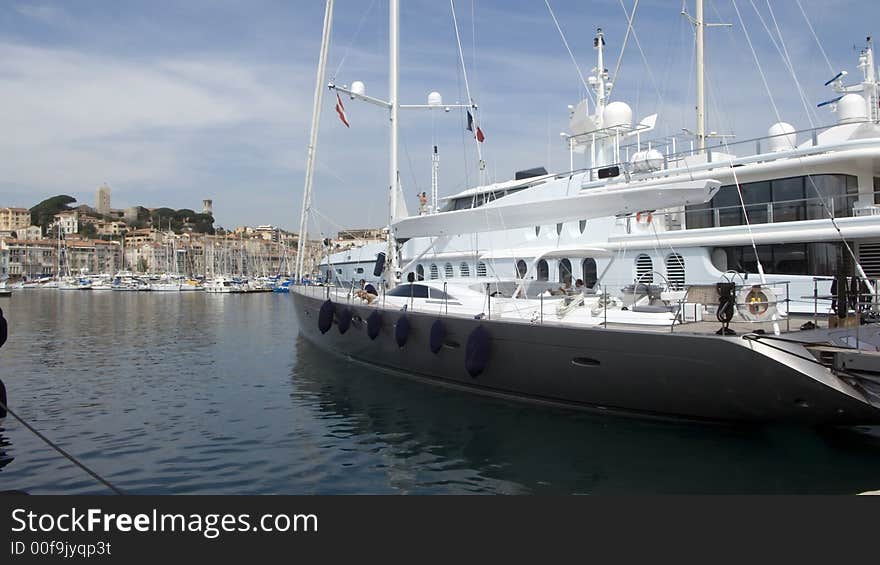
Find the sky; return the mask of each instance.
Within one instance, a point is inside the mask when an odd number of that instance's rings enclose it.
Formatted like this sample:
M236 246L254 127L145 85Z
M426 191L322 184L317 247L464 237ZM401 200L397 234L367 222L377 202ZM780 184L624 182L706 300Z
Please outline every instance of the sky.
M216 226L271 224L293 230L298 228L324 6L320 0L193 0L40 2L4 0L0 12L0 206L30 207L51 195L66 194L94 206L96 188L105 182L112 189L112 207L144 206L200 209L203 198L213 199ZM593 39L597 26L606 33L606 68L615 69L634 0L553 0L549 1L578 65L574 67L544 0L458 0L454 2L469 86L486 139L482 146L489 181L509 180L517 170L543 166L552 171L568 170L568 146L560 135L568 126L568 106L585 97L578 71L587 76L596 63ZM858 51L880 23L880 1L861 0L706 0L706 20L734 24L707 31L708 129L744 140L763 135L778 117L802 129L834 122L834 114L814 106L835 95L822 84L842 69L855 79ZM312 234L333 235L338 229L381 226L387 221L388 145L387 113L381 108L344 98L350 129L337 120L333 93L324 94L314 193ZM657 137L694 128L693 28L681 14L681 0L640 0L612 97L632 105L636 119L659 112ZM401 103L424 104L430 91L439 91L448 105L467 101L449 1L401 0ZM440 146L440 195L450 195L478 182L477 162L463 113L408 110L401 115L401 179L410 211L418 205L417 193L430 190L431 146ZM337 0L327 78L341 84L362 80L370 96L388 97L387 2L380 0ZM792 62L794 78L780 55L783 47ZM753 43L759 64L755 64L746 33Z

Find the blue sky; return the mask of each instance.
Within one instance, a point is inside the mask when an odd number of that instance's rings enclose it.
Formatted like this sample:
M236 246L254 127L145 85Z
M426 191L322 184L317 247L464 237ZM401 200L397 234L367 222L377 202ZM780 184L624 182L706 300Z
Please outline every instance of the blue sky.
M229 227L270 223L293 229L298 225L311 106L323 13L323 1L133 1L32 2L11 0L0 6L0 206L27 206L62 192L93 205L95 189L105 181L112 189L113 207L137 205L200 208L202 198L213 198L217 224ZM553 171L568 168L568 153L559 133L567 129L567 107L583 97L582 86L543 1L459 0L455 2L471 89L487 139L483 146L491 180L507 180L517 170L542 165ZM387 216L387 127L382 109L345 99L351 129L337 121L332 94L324 99L315 191L318 230L382 225ZM659 111L658 136L693 127L692 29L680 14L679 0L642 0L633 24L649 68L632 38L625 54L613 98L631 103L637 118ZM811 110L809 115L756 9L775 35L767 0L736 0L783 119L801 129L834 121L830 112L811 108L833 95L821 85L832 75L794 0L773 0L770 4ZM776 119L746 43L732 0L706 0L707 18L736 24L731 29L715 28L708 35L709 128L745 139L763 134ZM429 90L438 90L448 104L465 100L448 1L402 0L401 95L403 103L424 103ZM403 188L413 210L416 192L430 189L430 148L436 142L441 152L441 195L457 191L476 181L475 159L461 113L408 112L403 115L401 158ZM383 0L337 0L329 70L340 84L362 79L373 96L387 96L387 3ZM846 69L855 78L858 49L880 20L880 3L870 0L800 0L835 70ZM550 1L584 75L596 64L592 41L597 25L606 31L609 69L615 64L627 24L620 0Z

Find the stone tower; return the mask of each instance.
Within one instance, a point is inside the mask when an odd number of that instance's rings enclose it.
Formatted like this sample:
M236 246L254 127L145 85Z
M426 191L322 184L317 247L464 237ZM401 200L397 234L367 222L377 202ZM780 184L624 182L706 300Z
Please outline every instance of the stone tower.
M111 190L105 183L96 190L96 204L95 208L98 213L104 215L109 215L111 207L110 201L111 195Z

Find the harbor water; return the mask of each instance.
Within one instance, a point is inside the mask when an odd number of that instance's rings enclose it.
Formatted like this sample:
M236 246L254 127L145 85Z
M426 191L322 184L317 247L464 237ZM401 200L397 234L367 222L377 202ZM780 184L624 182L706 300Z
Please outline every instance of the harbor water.
M22 290L0 301L9 325L9 341L0 351L0 375L7 387L10 406L39 430L116 485L132 494L299 494L372 493L636 494L651 493L852 493L880 489L880 428L818 430L780 427L738 427L649 422L497 400L417 382L327 355L299 337L291 296L279 294L158 293ZM10 416L0 420L0 489L59 494L106 493L107 489L53 451Z

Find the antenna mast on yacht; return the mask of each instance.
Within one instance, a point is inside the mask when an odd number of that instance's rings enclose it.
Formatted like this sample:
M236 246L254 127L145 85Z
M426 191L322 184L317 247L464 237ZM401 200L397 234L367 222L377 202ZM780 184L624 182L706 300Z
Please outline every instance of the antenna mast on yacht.
M703 0L696 0L696 17L694 23L696 34L696 78L697 82L696 89L696 133L698 145L698 149L701 151L705 150L706 143L705 128L705 88L704 71L705 67L704 52L704 23Z
M704 33L706 27L731 27L731 24L717 23L706 23L704 17L704 0L695 0L695 17L691 17L687 12L686 8L683 4L682 14L691 22L695 29L696 57L696 136L698 149L701 151L705 150L707 137L705 120L705 75Z
M295 274L297 281L301 281L303 274L305 252L307 247L307 241L308 217L311 205L311 197L314 174L316 150L324 88L325 72L331 33L334 0L326 0L324 22L314 98L312 120L306 167L306 173L300 224L297 257Z

